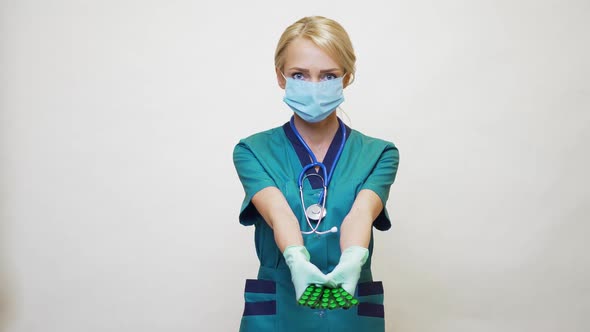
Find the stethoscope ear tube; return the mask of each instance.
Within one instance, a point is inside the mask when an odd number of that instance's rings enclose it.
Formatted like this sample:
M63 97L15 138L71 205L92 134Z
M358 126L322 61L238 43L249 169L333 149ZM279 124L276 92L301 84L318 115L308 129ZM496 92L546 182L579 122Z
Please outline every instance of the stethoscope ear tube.
M303 185L303 179L307 176L306 173L308 170L314 167L319 167L322 172L323 178L322 176L322 180L324 183L324 187L326 187L325 182L327 178L327 173L326 166L322 163L316 161L312 163L305 166L300 173L298 179L298 185L301 189Z

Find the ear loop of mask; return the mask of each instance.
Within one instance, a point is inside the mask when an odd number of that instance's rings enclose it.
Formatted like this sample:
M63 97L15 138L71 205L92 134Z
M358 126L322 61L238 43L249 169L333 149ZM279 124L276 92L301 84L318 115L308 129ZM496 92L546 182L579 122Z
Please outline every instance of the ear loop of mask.
M352 121L351 119L345 110L340 106L338 106L336 110L340 112L340 114L344 114L347 120L346 123L349 127L352 127ZM351 78L349 82L348 81L346 86L347 87L352 84L352 83L354 80L354 75L351 73L345 73L343 76L349 75Z

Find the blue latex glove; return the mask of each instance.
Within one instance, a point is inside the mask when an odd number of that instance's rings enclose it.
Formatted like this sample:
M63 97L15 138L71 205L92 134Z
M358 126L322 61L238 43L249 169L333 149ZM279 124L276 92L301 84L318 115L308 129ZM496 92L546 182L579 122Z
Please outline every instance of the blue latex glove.
M350 294L354 294L360 275L362 266L363 266L368 258L369 252L367 248L356 246L351 246L343 251L338 264L334 269L334 270L327 275L331 287L336 287L340 286Z
M291 277L296 293L296 299L300 299L306 288L311 284L322 285L326 284L328 280L327 276L320 271L315 265L310 262L310 254L304 246L289 246L284 250L283 255L288 266L291 272Z

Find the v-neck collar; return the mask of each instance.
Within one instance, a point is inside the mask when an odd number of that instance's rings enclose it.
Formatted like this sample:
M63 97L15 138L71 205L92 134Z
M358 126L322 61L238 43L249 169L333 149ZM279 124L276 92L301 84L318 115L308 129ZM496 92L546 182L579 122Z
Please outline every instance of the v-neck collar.
M286 122L282 127L288 139L295 150L302 167L303 167L311 163L311 159L308 152L298 139L289 122ZM323 162L326 167L328 174L332 168L342 140L342 128L340 125L329 147L323 160ZM320 177L316 176L309 176L307 178L313 189L318 189L323 187L323 183ZM306 173L307 175L316 174L320 174L312 167ZM351 129L345 125L346 134L345 141L350 135Z

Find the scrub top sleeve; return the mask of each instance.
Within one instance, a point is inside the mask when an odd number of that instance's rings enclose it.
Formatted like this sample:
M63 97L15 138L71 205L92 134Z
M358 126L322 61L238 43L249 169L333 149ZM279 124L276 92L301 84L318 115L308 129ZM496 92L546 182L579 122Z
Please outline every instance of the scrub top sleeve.
M384 208L374 222L375 228L379 230L388 230L391 226L391 224L386 207L386 203L388 199L391 186L395 180L399 162L399 152L395 144L389 143L382 152L380 157L374 168L365 181L361 189L369 189L376 193L380 198Z
M276 185L249 147L244 143L240 142L235 147L233 153L233 162L245 192L245 196L240 211L239 218L240 224L247 226L252 225L262 218L252 203L251 200L254 195L261 190L267 187Z

